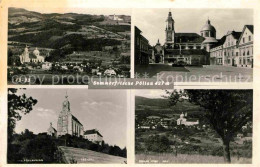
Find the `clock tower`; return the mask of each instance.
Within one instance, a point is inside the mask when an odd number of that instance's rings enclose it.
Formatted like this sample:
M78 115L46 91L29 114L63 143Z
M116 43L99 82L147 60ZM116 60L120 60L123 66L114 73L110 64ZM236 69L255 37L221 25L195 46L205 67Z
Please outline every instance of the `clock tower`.
M173 44L175 39L175 35L174 24L174 20L173 20L171 12L169 12L166 22L166 28L165 33L166 31L166 44Z

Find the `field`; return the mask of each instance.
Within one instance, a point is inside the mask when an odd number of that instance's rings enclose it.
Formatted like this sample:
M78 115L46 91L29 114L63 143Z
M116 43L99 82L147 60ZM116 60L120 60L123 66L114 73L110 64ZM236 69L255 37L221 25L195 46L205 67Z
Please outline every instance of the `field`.
M220 164L224 163L224 161L223 157L219 156L215 156L197 155L180 154L179 153L177 157L173 154L167 153L169 154L155 154L151 155L143 154L136 154L136 160L135 158L136 163L150 163L148 164L155 163L209 163ZM252 159L250 158L242 158L232 157L231 160L232 163L237 164L248 164L252 163Z
M126 158L119 157L93 151L84 149L69 147L59 146L59 148L64 154L65 158L67 162L71 162L71 160L72 160L77 163L90 163L94 164L95 163L102 164L106 163L107 164L111 163L116 164L122 164L126 163Z

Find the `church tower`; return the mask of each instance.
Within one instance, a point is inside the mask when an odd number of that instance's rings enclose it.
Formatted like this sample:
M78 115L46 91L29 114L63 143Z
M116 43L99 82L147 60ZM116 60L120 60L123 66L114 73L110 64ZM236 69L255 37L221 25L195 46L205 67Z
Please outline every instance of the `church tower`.
M59 115L57 128L58 134L58 136L67 134L68 132L69 134L69 120L71 116L70 109L70 102L69 102L67 93L66 91L65 99L63 103L62 104L62 109Z
M67 135L66 134L77 136L80 137L84 132L84 128L80 121L72 114L70 107L70 102L69 102L67 93L66 91L65 99L62 104L62 109L59 114L57 125L57 136Z
M166 31L165 29L166 35L166 44L170 44L174 43L175 35L174 24L174 20L173 20L171 11L170 10L166 21Z

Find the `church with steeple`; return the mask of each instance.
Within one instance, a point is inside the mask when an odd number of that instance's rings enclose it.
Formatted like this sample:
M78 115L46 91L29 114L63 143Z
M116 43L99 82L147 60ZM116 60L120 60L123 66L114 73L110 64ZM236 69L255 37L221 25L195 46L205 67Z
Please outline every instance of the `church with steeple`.
M83 136L84 132L84 128L80 121L72 114L70 107L70 101L69 103L67 92L65 98L65 99L62 104L62 108L60 112L58 117L57 130L57 136L60 136L68 134L75 136Z
M209 64L209 52L211 48L214 44L218 42L216 38L216 30L208 18L205 25L201 28L200 35L197 33L175 32L175 22L171 11L169 11L166 21L165 36L165 41L162 45L159 40L154 47L153 45L152 51L152 55L149 61L151 63L157 63L173 65L171 64L197 65L205 65Z

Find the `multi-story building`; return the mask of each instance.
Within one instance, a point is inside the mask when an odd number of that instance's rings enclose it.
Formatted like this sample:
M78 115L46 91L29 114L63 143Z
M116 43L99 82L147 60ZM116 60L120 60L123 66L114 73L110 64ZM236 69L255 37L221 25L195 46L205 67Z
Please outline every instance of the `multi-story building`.
M228 31L227 35L226 33L226 38L224 43L223 44L223 51L224 57L223 65L236 66L237 66L238 62L238 56L239 52L238 45L238 41L241 34L241 32L232 31Z
M210 49L210 64L213 65L225 65L239 67L245 67L252 68L253 66L253 25L245 25L242 32L228 31L228 33L224 36L214 45L212 49Z
M253 31L253 25L245 25L243 29L242 33L238 41L239 56L238 61L238 62L237 66L242 67L247 67L252 68L253 66Z
M135 63L136 65L141 64L149 64L149 45L150 47L149 42L142 34L142 32L139 28L138 29L135 25Z
M223 60L224 61L223 55L224 57L223 50L223 43L225 42L226 36L223 36L215 45L214 44L212 49L210 49L210 65L222 65L224 64Z

